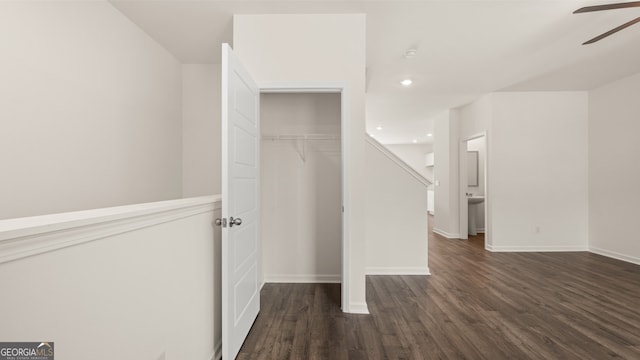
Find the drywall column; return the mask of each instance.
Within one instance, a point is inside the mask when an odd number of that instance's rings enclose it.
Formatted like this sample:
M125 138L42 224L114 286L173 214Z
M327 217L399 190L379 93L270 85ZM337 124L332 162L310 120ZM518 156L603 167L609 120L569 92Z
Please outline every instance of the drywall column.
M435 206L434 227L433 231L448 238L459 238L459 207L458 203L459 189L458 181L459 127L459 110L449 110L437 116L434 120L434 166Z
M348 171L348 182L346 186L349 207L345 216L349 239L349 269L348 312L367 312L365 294L365 188L361 185L366 182L364 146L365 126L365 71L366 17L361 14L342 14L338 15L234 15L234 50L252 75L259 83L272 82L341 82L347 85L347 99L342 105L345 112L347 129L343 136L348 137L349 148L343 149L345 156L345 167Z
M640 92L640 73L592 90L589 94L589 218L589 246L591 251L634 263L640 264L640 244L637 235L638 207L640 203L640 193L638 189L638 179L640 179L640 163L637 158L640 153L640 142L637 137L640 132L640 124L637 120L640 113L640 104L637 100L637 96Z

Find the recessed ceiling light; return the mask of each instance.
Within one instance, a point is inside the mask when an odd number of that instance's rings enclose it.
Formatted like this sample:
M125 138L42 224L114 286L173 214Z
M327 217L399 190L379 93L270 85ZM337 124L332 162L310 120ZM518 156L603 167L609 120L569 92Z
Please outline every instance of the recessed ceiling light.
M417 143L419 141L417 139L413 139L413 143Z
M427 135L428 137L432 137L434 135L432 133L428 133Z
M382 130L383 129L382 126L378 126L377 125L376 130Z
M369 136L373 138L374 137L376 137L372 134L369 134Z
M412 84L412 80L410 79L406 79L399 82L404 86L408 86Z

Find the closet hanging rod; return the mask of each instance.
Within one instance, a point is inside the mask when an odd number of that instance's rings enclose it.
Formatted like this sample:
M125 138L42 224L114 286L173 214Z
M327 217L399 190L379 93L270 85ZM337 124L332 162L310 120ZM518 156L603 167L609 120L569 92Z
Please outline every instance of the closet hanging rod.
M280 135L262 135L262 140L340 140L340 135L316 134L297 134L299 135L291 134L282 134Z

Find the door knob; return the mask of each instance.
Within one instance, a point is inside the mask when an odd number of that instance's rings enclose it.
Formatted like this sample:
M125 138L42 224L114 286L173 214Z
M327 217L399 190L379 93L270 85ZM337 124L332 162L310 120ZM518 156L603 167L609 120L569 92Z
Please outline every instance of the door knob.
M232 226L236 225L238 226L242 224L242 220L243 219L239 218L230 217L229 220L230 227L234 227Z

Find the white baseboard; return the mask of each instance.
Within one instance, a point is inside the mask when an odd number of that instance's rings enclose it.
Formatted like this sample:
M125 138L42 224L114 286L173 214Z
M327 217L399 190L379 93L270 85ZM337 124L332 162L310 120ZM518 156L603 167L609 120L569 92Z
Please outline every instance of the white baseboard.
M580 245L578 246L494 246L486 244L485 248L490 251L495 252L584 252L590 250L585 246Z
M446 232L436 228L435 229L434 227L433 232L442 236L446 238L453 239L458 239L460 238L460 234L455 234Z
M338 274L273 274L264 274L264 282L267 283L342 283L342 276Z
M431 275L428 267L366 267L366 275Z
M627 255L613 251L603 249L594 247L589 247L589 251L596 254L608 257L627 262L635 264L640 265L640 258L632 256Z
M364 303L350 303L349 306L349 311L347 311L347 313L356 314L370 314L366 302Z
M222 358L222 354L221 349L222 351L222 345L221 341L218 341L215 347L215 351L210 358L210 360L219 360Z

